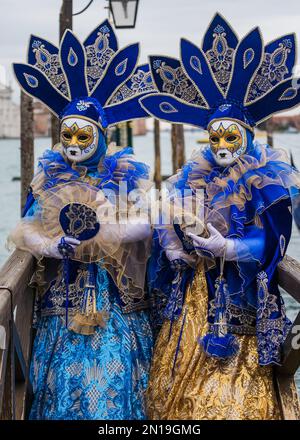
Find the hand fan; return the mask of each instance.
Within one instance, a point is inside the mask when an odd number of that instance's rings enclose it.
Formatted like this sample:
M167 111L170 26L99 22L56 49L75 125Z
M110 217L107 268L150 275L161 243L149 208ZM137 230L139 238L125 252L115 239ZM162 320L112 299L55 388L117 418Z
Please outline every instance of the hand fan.
M114 240L111 230L107 237L101 230L99 217L105 222L109 222L108 217L104 217L107 201L102 191L97 188L83 182L69 182L46 190L41 197L41 219L44 232L49 238L60 239L58 247L63 257L64 275L66 290L66 326L79 333L90 334L94 332L94 327L98 325L103 326L105 321L105 313L96 311L95 276L95 267L94 262L99 261L107 254L111 255L119 246L118 239ZM76 314L68 327L68 302L69 266L70 259L88 263L88 268L81 311ZM66 237L71 237L81 241L75 251L66 240Z

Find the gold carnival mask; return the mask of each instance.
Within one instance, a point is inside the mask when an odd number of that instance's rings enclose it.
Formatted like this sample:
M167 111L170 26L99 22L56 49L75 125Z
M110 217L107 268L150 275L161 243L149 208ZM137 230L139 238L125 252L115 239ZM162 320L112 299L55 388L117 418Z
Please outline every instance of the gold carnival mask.
M62 124L60 134L61 141L65 154L70 161L75 162L81 162L87 159L93 155L98 145L98 129L94 123L78 118L66 118Z
M247 145L246 129L238 123L231 120L220 120L222 121L217 121L212 124L209 129L209 136L210 146L214 157L218 165L223 166L227 166L234 162L238 157L246 151Z

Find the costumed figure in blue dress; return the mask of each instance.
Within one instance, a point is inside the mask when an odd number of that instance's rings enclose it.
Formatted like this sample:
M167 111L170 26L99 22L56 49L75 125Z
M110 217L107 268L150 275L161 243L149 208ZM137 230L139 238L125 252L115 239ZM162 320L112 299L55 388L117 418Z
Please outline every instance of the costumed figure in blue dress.
M107 147L105 137L107 127L125 121L148 116L138 102L139 97L154 90L148 65L137 66L140 45L133 44L119 50L114 30L106 20L95 29L82 44L69 29L65 32L59 48L33 35L30 40L27 64L13 64L18 83L26 93L44 103L61 121L60 143L44 153L32 182L22 221L12 233L10 239L17 247L31 252L37 259L37 269L32 282L37 288L35 315L36 334L34 343L30 374L34 395L30 419L145 419L144 398L152 349L152 336L147 313L148 301L144 289L146 265L151 245L151 229L146 213L140 208L150 186L148 167L134 159L132 148Z
M284 304L279 292L276 275L277 264L283 259L290 239L292 223L290 189L299 185L299 174L290 166L285 152L258 143L254 138L254 127L275 113L292 108L300 103L299 81L291 76L295 60L295 39L293 34L283 36L264 46L259 29L255 28L239 41L235 33L223 17L216 14L209 26L200 48L185 39L181 39L181 60L160 56L150 56L150 66L154 81L159 92L140 99L142 105L152 116L173 123L186 123L208 130L210 144L194 154L184 167L169 179L169 202L173 223L167 225L165 212L156 229L152 260L149 265L149 286L156 298L156 317L161 316L162 326L157 338L149 381L148 400L149 417L156 419L275 419L280 417L272 375L272 366L281 363L281 348L291 325L285 314Z

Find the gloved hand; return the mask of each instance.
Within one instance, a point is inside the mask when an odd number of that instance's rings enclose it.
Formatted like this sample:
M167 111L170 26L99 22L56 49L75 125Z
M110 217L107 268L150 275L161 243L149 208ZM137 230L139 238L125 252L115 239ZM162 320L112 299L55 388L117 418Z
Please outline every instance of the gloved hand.
M177 249L171 250L173 249L168 249L166 250L165 251L166 255L169 261L171 262L175 260L182 260L188 264L193 267L196 261L196 257L191 255L190 255L182 249Z
M207 227L210 234L209 238L200 237L191 233L186 234L192 238L194 246L201 256L201 250L207 251L211 253L216 257L221 257L225 254L225 260L234 260L235 258L234 239L227 239L222 236L223 235L208 222Z
M61 259L63 258L63 255L59 249L59 248L61 244L61 239L57 240L51 240L49 244L46 247L44 251L44 256L52 258ZM65 236L64 239L65 243L69 246L71 251L75 252L76 247L81 243L80 241L72 237Z
M67 237L62 237L57 247L59 252L63 257L64 259L65 257L69 258L74 256L76 246L81 243L80 242L80 241L71 237L69 237L65 236Z
M50 258L62 259L63 257L59 251L58 247L62 239L54 239L56 240L51 239L41 240L41 237L39 235L35 237L31 237L30 244L31 248L40 255ZM71 237L65 237L65 242L71 246L75 252L76 247L81 243L80 241Z

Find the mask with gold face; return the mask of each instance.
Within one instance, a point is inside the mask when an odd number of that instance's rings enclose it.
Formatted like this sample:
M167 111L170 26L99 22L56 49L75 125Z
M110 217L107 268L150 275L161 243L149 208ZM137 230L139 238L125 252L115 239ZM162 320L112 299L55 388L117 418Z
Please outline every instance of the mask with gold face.
M62 123L60 133L60 138L65 156L72 162L81 162L86 160L94 154L97 148L99 138L98 127L93 123L81 118L65 118Z
M241 155L245 153L247 146L247 135L246 128L232 120L227 120L214 121L209 128L209 137L210 147L214 158L218 165L226 167L231 164Z

